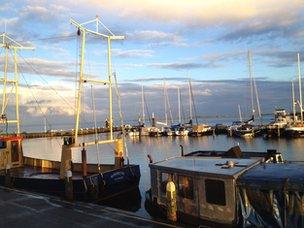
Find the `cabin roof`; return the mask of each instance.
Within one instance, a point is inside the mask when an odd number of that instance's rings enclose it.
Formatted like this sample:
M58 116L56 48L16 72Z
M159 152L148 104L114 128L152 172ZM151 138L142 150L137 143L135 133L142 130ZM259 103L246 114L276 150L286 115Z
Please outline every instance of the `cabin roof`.
M288 162L284 163L267 163L258 165L244 173L238 180L238 184L244 186L254 188L267 190L268 189L273 189L273 190L277 189L282 190L280 189L286 188L286 190L300 191L304 192L304 162Z
M249 168L257 164L261 161L261 158L256 158L242 159L232 158L210 157L175 157L169 159L152 164L149 166L157 169L168 170L168 169L176 171L182 171L200 174L204 174L219 175L226 176L235 177L239 175ZM233 161L235 164L235 166L229 169L226 164L229 161Z

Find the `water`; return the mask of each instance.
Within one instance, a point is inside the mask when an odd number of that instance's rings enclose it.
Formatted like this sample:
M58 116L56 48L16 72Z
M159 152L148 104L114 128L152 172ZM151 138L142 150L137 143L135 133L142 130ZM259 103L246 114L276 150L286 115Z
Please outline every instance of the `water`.
M127 138L128 152L130 163L139 164L141 169L141 178L139 187L141 195L141 206L136 212L137 214L146 217L150 217L144 208L144 192L150 188L150 176L148 154L152 156L154 162L160 161L167 158L180 155L180 145L184 146L184 154L196 150L228 150L231 146L239 145L243 151L251 151L266 152L267 149L275 149L282 153L284 158L288 160L304 161L304 139L282 139L266 140L262 138L256 138L247 140L228 137L225 135L219 135L217 136L189 137L163 137L155 138L151 137L135 138ZM24 151L24 155L39 158L54 160L60 161L62 138L41 138L39 139L25 139L23 145ZM88 160L89 163L97 163L99 158L100 163L113 163L114 159L113 154L113 145L99 145L99 152L97 157L96 147L87 148ZM79 149L73 151L73 162L80 162L82 156ZM83 136L84 141L94 140L94 136ZM114 205L125 209L124 205ZM104 133L101 138L107 137Z

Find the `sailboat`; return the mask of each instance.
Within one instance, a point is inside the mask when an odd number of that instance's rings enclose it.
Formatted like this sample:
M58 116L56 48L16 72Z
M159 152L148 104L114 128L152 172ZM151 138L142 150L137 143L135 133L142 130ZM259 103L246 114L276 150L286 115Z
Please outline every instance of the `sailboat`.
M192 136L197 136L210 135L213 133L213 129L209 125L205 124L200 124L199 125L197 116L196 107L194 102L194 98L192 88L191 80L190 79L188 83L189 87L189 106L190 116L191 130L189 131L189 135ZM195 125L193 125L193 120L192 111L194 111L195 119Z
M289 125L285 128L285 133L287 137L304 137L304 132L303 113L302 95L301 75L300 56L299 52L297 55L298 65L298 75L299 93L299 101L296 101L294 98L294 92L293 95L293 106L294 112L293 110L294 119L293 123ZM295 108L295 104L298 104L300 111L300 121L297 121Z
M252 116L249 120L245 121L238 126L233 129L232 134L237 137L246 138L252 138L260 134L261 130L253 124L255 116L254 99L254 92L255 94L258 111L259 116L261 119L261 112L260 108L258 95L257 88L253 75L252 68L252 62L251 53L249 50L247 55L248 59L248 67L249 71L250 87L251 107L252 111Z
M171 127L171 131L172 131L174 136L188 136L189 131L184 125L182 122L181 111L182 104L181 103L181 94L179 86L177 89L178 107L178 123L176 124L172 124Z
M124 152L124 138L115 138L113 134L112 86L111 53L111 41L125 38L122 36L116 36L107 29L110 35L106 35L98 31L99 24L103 25L98 18L94 20L80 24L71 18L70 22L78 29L77 33L82 39L80 73L78 83L78 87L77 106L75 118L75 129L73 137L65 137L63 141L61 156L61 161L54 161L23 156L22 143L22 138L19 134L19 121L7 122L8 123L17 123L17 135L6 136L0 137L0 184L9 187L19 188L47 194L53 194L66 197L69 200L77 199L92 200L105 200L125 193L130 190L138 188L140 177L140 172L139 165L135 165L129 164L128 158ZM104 84L108 85L109 91L109 139L105 140L99 140L96 133L94 142L80 142L78 135L80 114L83 86L85 82ZM105 80L92 79L84 77L84 53L87 34L93 34L100 38L106 39L108 44L108 78ZM98 164L87 164L87 157L86 148L95 145L98 150L98 145L111 143L116 145L114 152L115 156L113 164L101 164L98 157ZM81 148L82 163L72 163L72 149ZM2 47L15 50L15 55L17 50L22 48L18 45L12 45L3 42ZM85 26L92 22L96 24L96 31L89 29ZM18 101L16 104L16 115L19 116L18 111ZM8 101L4 95L4 105ZM16 87L19 80L15 79ZM127 158L127 164L123 158ZM96 124L96 117L94 121Z

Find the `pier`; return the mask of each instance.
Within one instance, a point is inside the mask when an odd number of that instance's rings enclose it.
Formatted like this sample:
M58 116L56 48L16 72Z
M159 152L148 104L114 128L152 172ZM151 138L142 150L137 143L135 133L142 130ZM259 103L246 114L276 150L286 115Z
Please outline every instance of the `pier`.
M162 222L154 221L150 219L140 217L132 213L123 211L94 204L77 202L69 202L63 201L58 198L54 197L38 195L31 193L0 187L0 212L1 214L0 227L23 227L25 226L32 227L104 227L108 226L115 227L175 227L177 226Z

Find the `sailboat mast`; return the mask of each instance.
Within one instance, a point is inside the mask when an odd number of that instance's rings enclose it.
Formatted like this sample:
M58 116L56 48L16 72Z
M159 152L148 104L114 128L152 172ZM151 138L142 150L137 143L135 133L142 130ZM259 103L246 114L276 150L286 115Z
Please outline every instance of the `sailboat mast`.
M143 125L145 122L145 111L144 96L144 87L142 83L142 92L141 90L142 94L141 93L142 97L141 95L142 110L142 121Z
M252 114L253 116L255 112L254 107L254 101L253 94L254 96L253 84L252 69L251 54L250 50L248 50L248 67L249 73L250 87L251 103Z
M0 124L12 124L10 123L16 124L16 132L19 136L20 132L20 127L19 104L19 79L17 51L22 50L33 50L35 47L27 47L20 44L10 37L4 32L0 37L2 37L2 43L0 43L0 48L5 48L4 67L4 73L0 80L3 83L2 88L3 86L2 96L3 96L1 113ZM6 115L7 108L9 99L7 87L11 85L12 86L10 94L15 94L15 119L8 119ZM13 69L14 79L9 79L9 73L8 75L9 67L8 69L9 59L9 50L13 50L13 61L14 65Z
M109 90L109 120L110 136L110 140L113 140L113 105L112 88L112 73L111 56L111 39L110 35L107 39L108 43L107 41L108 46L107 48L108 68L108 72Z
M294 123L296 119L296 108L295 103L296 105L295 101L295 97L294 86L294 82L293 81L291 82L292 88L292 103L293 115L293 119Z
M167 106L166 91L166 84L164 80L164 101L165 115L165 123L167 126L168 122L167 110Z
M177 88L178 94L178 119L180 125L181 123L181 99L180 88L179 87Z
M7 48L5 48L5 59L4 70L3 87L3 92L2 107L1 116L3 116L5 112L5 109L7 97L6 98L7 94L6 90L7 84L7 76L8 60L8 53L9 49Z
M189 99L189 110L190 118L191 122L193 118L192 109L192 100L191 97L192 99L191 94L191 84L189 83L191 83L189 79L188 85Z
M79 125L80 112L81 106L81 98L83 86L84 76L83 78L84 68L84 64L85 50L85 46L86 34L85 30L80 30L82 33L82 39L81 52L81 56L80 71L78 87L77 96L77 101L76 106L77 104L76 111L76 115L75 128L74 137L75 143L77 142Z
M241 108L239 104L238 104L239 118L239 119L242 123L242 117Z
M303 113L302 106L303 108L302 103L302 96L301 81L301 74L300 59L300 55L298 52L297 56L298 62L298 76L299 88L300 104L300 109L301 123L303 123Z
M108 29L103 25L103 26L111 35L106 35L98 32L98 28L96 32L83 26L94 22L96 22L97 28L100 22L97 23L96 20L99 20L97 16L96 19L86 22L81 24L70 18L71 25L72 23L82 34L81 60L80 69L80 73L78 85L76 108L75 129L75 143L77 144L78 131L79 127L79 120L81 104L81 100L83 87L83 83L88 82L99 84L108 85L109 89L108 88L109 102L109 122L110 138L107 140L103 140L96 142L86 142L85 145L91 145L99 143L99 144L110 143L114 142L113 135L113 108L112 85L112 76L111 53L111 40L123 40L125 36L116 36ZM84 65L85 43L86 33L93 34L103 38L107 40L107 73L108 79L106 80L92 79L88 78L84 78Z

